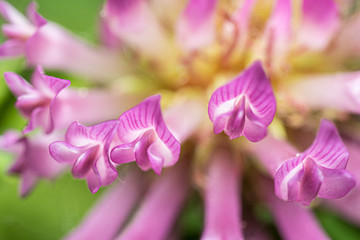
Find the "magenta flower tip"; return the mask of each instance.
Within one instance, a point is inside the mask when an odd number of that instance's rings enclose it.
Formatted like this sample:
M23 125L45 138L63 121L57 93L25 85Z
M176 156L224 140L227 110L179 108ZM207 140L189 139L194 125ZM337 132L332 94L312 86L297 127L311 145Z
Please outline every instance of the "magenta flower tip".
M262 66L260 61L256 61L240 75L230 82L217 89L212 95L209 102L208 109L209 118L214 123L214 132L217 134L223 131L232 139L238 138L243 135L249 140L253 142L261 141L266 135L266 128L273 120L276 110L276 101L271 86Z
M32 85L15 73L7 72L4 74L5 80L12 93L17 97L16 107L25 117L29 119L29 125L25 128L24 133L27 133L40 126L48 133L52 132L54 128L54 116L59 109L61 104L57 101L59 93L70 85L70 81L57 78L45 75L41 67L37 66L31 80Z
M179 142L168 129L163 119L160 106L161 95L156 95L148 98L138 105L124 113L120 116L119 121L118 136L122 143L119 145L113 148L110 155L112 160L117 163L124 163L134 161L136 161L140 168L144 170L149 170L151 167L157 174L161 173L162 168L174 165L178 160L180 152L180 144Z
M327 120L323 120L317 135L312 145L307 150L295 157L283 163L275 175L275 191L278 197L286 201L298 201L308 206L316 196L323 198L331 199L340 198L346 195L355 185L355 180L351 173L345 170L349 156L349 154L340 137L334 124Z
M86 179L90 190L93 193L97 192L100 187L111 184L116 178L118 174L116 169L109 159L109 148L117 127L117 120L100 123L90 127L86 127L76 122L70 125L66 133L66 138L65 142L60 141L54 142L49 146L49 150L52 157L59 162L71 164L72 166L72 173L75 178Z

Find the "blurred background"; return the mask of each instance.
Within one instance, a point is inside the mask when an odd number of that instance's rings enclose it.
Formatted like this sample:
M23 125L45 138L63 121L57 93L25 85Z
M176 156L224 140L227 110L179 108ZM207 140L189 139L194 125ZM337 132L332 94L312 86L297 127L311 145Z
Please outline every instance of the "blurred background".
M13 160L11 155L0 151L0 239L6 240L29 239L43 240L60 239L80 222L90 207L102 193L103 189L94 195L89 192L85 181L73 179L69 171L53 182L41 181L31 194L25 198L21 199L18 194L18 178L14 176L9 176L5 173ZM103 1L99 0L38 0L38 10L46 19L56 22L64 26L78 35L92 42L97 42L98 17ZM15 100L6 87L3 77L4 71L14 71L27 78L31 75L32 69L26 69L26 65L23 59L0 60L0 135L8 128L21 130L25 124L24 119L19 115L14 107ZM360 229L343 220L327 210L317 209L315 212L321 223L332 239L347 240L355 240L360 239ZM195 197L188 203L180 220L181 230L188 232L183 234L188 239L197 239L201 231L203 219L200 198ZM9 2L23 13L31 0L14 0ZM265 210L259 207L258 217L271 224L272 220ZM70 79L75 83L82 81L73 76L68 76L61 73L52 73L55 76ZM48 75L52 72L47 71Z

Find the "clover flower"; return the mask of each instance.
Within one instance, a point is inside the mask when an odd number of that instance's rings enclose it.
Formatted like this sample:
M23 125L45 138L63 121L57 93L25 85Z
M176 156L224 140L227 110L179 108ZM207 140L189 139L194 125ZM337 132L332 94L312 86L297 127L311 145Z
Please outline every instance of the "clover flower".
M20 56L25 58L29 66L36 66L30 82L13 72L6 72L4 76L9 89L17 99L15 106L28 122L22 133L7 132L0 139L0 148L13 154L18 158L8 172L19 174L22 179L20 190L22 196L27 195L39 178L52 179L71 166L72 177L86 180L90 192L95 194L100 188L112 185L80 225L64 238L69 239L178 239L182 234L172 230L188 198L197 192L204 201L204 224L201 239L267 239L272 235L261 227L254 213L256 206L266 205L283 239L329 239L314 217L311 208L321 204L337 210L345 217L360 224L359 187L355 184L360 178L360 131L357 123L360 110L360 91L359 72L347 70L347 63L359 55L360 46L353 36L359 28L360 13L350 13L351 2L328 0L278 0L266 1L247 0L241 1L195 0L181 1L167 0L106 0L99 15L101 44L94 46L41 16L33 3L28 6L27 18L6 2L0 0L0 14L7 22L2 29L6 40L0 47L0 58ZM91 83L80 89L72 85L72 75L81 75ZM70 77L66 80L45 74L42 68L67 72Z

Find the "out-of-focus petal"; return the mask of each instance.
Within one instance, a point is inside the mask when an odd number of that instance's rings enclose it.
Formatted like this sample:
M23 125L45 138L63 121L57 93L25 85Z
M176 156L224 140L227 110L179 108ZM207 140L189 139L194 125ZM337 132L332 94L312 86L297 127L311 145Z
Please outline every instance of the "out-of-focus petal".
M334 40L332 46L329 50L332 53L330 57L338 59L342 61L347 58L351 57L355 57L359 56L360 52L360 44L357 40L357 33L360 29L360 13L356 13L346 21L342 24L341 28L336 36L334 36Z
M244 50L245 44L249 37L249 24L252 10L257 0L244 0L238 10L234 13L233 17L237 27L238 35L238 48L242 51Z
M217 134L224 130L227 135L232 139L237 138L243 135L249 140L253 142L259 141L266 136L266 128L272 121L274 117L276 109L276 101L269 81L259 61L257 61L236 78L229 83L218 88L212 95L210 99L208 109L209 117L214 125L215 133Z
M5 72L4 75L5 80L11 92L17 97L30 93L34 93L34 89L27 81L17 74L12 72Z
M148 239L150 238L154 240L169 239L168 236L177 217L180 212L186 198L189 185L189 168L183 161L172 168L165 171L153 184L146 194L144 199L139 208L135 213L129 223L120 233L115 239L118 240L127 240ZM156 221L154 221L154 216L156 216Z
M167 109L164 113L164 120L168 128L179 142L184 142L193 133L198 129L206 113L205 111L206 107L201 102L195 99L191 100L182 101L173 105Z
M254 143L248 145L248 149L253 155L257 157L264 166L273 177L275 176L276 172L283 162L291 158L296 155L298 151L289 143L287 141L275 138L274 136L268 135L261 141Z
M32 85L31 85L15 73L8 72L4 74L5 79L10 89L18 99L15 105L24 116L29 119L29 123L23 132L27 133L40 126L48 133L52 132L54 129L54 117L57 113L53 106L57 101L59 93L70 85L70 81L48 76L44 74L41 67L37 66L32 78Z
M111 240L125 222L127 218L136 204L138 199L141 195L142 189L142 184L140 174L134 171L130 171L122 180L106 192L91 210L84 220L73 232L68 235L65 239L69 240L90 239L94 239Z
M296 240L301 240L305 239L314 240L329 240L329 238L323 230L310 210L305 208L299 204L293 203L284 202L278 199L274 196L272 187L269 181L268 183L262 184L264 192L266 193L266 198L269 209L272 213L274 217L279 232L283 239Z
M240 173L233 161L232 157L229 152L218 150L220 151L214 153L210 165L206 185L205 208L205 224L201 239L204 240L221 239L226 240L235 239L239 240L243 239L243 235L241 231L241 223L240 219L241 213L241 203L239 191L240 191L239 182Z
M291 97L298 103L315 110L326 108L335 109L348 112L360 114L360 72L351 72L349 73L340 73L325 75L317 75L305 77L300 81L295 82L289 86L291 93ZM324 87L326 87L326 91L323 91Z
M262 40L264 44L262 47L263 55L265 60L265 64L273 70L277 70L279 68L283 65L288 53L290 43L291 31L291 26L292 8L290 0L277 0L274 6L272 14L266 25L264 35Z
M40 27L46 24L47 22L47 20L38 13L36 9L37 7L35 2L31 2L28 7L27 10L27 15L32 24L36 26L36 27Z
M5 57L10 57L19 56L23 54L24 54L24 45L22 41L16 40L8 40L6 41L0 45L0 58Z
M170 52L169 50L171 45L167 38L166 33L150 9L148 1L138 0L108 0L105 4L103 11L103 17L106 25L113 34L136 49L143 54L152 59L161 60L161 58L169 56Z
M64 169L63 166L58 163L49 155L48 144L55 139L60 137L59 133L54 133L50 135L34 134L30 136L23 136L19 133L15 132L8 132L1 136L0 137L0 150L8 151L16 156L16 160L8 170L9 174L19 174L22 180L19 189L20 196L26 196L35 186L38 180L42 178L49 179L53 179Z
M12 24L16 24L20 25L25 24L30 24L25 17L10 4L8 2L4 1L0 1L0 15L8 22Z
M37 65L39 64L47 68L76 73L90 78L91 79L100 79L102 80L117 77L126 71L126 63L122 61L122 59L114 53L104 49L93 47L88 43L76 37L59 26L53 23L48 23L39 29L26 41L25 48L27 61L31 65Z
M215 39L215 12L216 8L217 0L189 0L181 16L178 21L177 26L177 35L176 35L178 43L184 50L188 51L192 51L200 49L205 47L212 43Z
M335 0L319 0L315 1L311 0L303 0L302 7L302 18L300 28L297 33L297 40L299 45L303 47L307 48L311 50L322 50L327 47L327 46L338 29L340 20L337 6Z

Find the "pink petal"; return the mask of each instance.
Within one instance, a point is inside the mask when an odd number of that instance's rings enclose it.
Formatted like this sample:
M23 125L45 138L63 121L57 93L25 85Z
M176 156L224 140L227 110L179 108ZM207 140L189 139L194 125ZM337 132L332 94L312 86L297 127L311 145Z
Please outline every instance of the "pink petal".
M325 108L336 109L342 111L360 114L360 81L359 72L351 72L349 73L340 73L325 75L316 75L303 78L290 86L291 96L296 102L300 104L315 110ZM321 90L326 86L326 92Z
M119 48L121 45L121 40L112 32L110 28L109 23L102 18L101 20L100 18L100 35L101 41L106 47L111 48Z
M99 176L97 175L93 172L89 172L87 176L86 177L87 184L89 189L92 194L95 194L100 188L102 184L101 184Z
M108 0L105 5L103 12L104 20L112 33L114 35L148 57L159 60L163 57L171 55L169 49L172 47L164 30L151 10L149 6L149 2L141 0L135 0L131 1L125 0Z
M47 22L47 20L38 13L36 9L37 9L36 3L34 2L32 2L28 5L27 12L28 17L32 24L36 26L36 27L40 27L46 24Z
M25 47L25 56L29 64L33 66L40 65L48 69L60 70L83 75L92 79L100 79L102 80L116 77L126 72L128 68L126 63L121 59L117 53L106 50L102 48L98 48L94 47L87 42L75 36L60 26L53 23L47 23L47 24L38 29L26 42ZM67 57L71 55L71 58Z
M40 108L47 103L46 99L42 98L44 97L39 96L39 94L34 93L32 94L28 94L18 97L18 99L15 104L15 105L22 114L27 117L30 118L34 110L40 106Z
M329 49L332 53L331 57L335 57L342 62L343 61L348 58L355 58L359 56L360 52L360 44L357 40L357 33L360 28L360 14L356 13L350 17L347 21L343 22L339 31L334 37L333 46ZM338 7L344 6L346 4L339 4Z
M335 1L331 0L319 0L315 1L311 0L304 0L302 6L302 20L298 34L298 40L300 45L313 50L322 50L327 46L338 29L340 21L339 13L338 12L338 8Z
M72 172L74 177L79 178L84 178L88 173L91 169L97 160L98 157L99 145L94 145L96 146L91 147L84 152L77 158L72 167Z
M189 187L189 176L188 167L180 164L164 172L164 174L158 177L158 178L147 192L138 209L130 220L128 224L114 240L147 239L169 239L168 237L177 218L181 212L181 209L187 196ZM156 221L154 221L154 216L156 216Z
M21 137L19 133L18 132L9 130L10 131L6 131L3 135L0 135L0 149L3 150L7 151L11 151L12 146L17 142L18 142Z
M3 137L0 137L0 148L4 148L4 150L12 153L16 156L16 160L9 169L9 173L14 174L18 174L22 179L20 189L20 194L24 196L29 193L36 183L39 178L52 179L60 173L64 168L59 164L50 156L48 148L48 143L59 137L58 132L51 135L33 134L26 137L18 133L10 132ZM6 143L2 143L3 140Z
M23 24L27 25L30 24L24 16L10 4L8 2L4 1L0 1L0 15L8 22L14 24L23 25Z
M301 164L301 160L299 157L297 157L290 159L283 163L277 171L274 178L275 188L276 195L281 199L285 201L289 201L289 196L292 196L293 199L298 197L298 189L294 188L299 180L300 181L304 173L303 167L304 168L305 167ZM291 193L291 189L296 191Z
M169 159L173 156L171 156L171 152L167 149L167 147L162 141L158 139L158 140L151 144L148 149L147 152L148 157L152 167L157 174L160 175L162 168L164 165L165 159Z
M347 170L331 169L321 169L321 170L324 175L324 180L321 187L319 194L319 197L329 199L336 199L341 198L348 194L350 190L352 190L355 186L356 182L353 175L348 171Z
M360 190L358 186L356 186L351 192L344 197L339 199L331 199L324 202L331 211L335 211L341 216L345 218L352 223L357 225L358 227L360 224Z
M109 160L109 148L115 134L118 121L113 119L112 121L106 121L90 127L86 127L75 122L67 130L65 142L56 142L50 145L50 154L58 161L73 164L72 170L74 177L86 179L91 192L94 193L102 186L110 185L117 178L118 174L116 169Z
M53 131L54 127L54 121L51 114L50 113L50 109L45 107L37 107L32 111L30 119L28 124L25 128L23 132L25 134L26 134L32 131L38 127L42 127L45 131L47 133L49 133Z
M278 170L275 176L275 192L278 197L286 201L297 201L307 205L318 195L323 198L330 198L330 199L342 197L348 193L355 185L354 177L348 171L344 170L347 164L349 154L342 141L338 133L334 124L327 120L323 120L317 135L312 145L307 150L293 158L284 162Z
M30 120L28 125L25 130L25 134L40 126L48 133L52 132L54 128L54 122L60 113L61 100L59 103L58 100L58 94L70 85L70 81L56 78L44 75L42 68L38 65L32 77L32 85L31 85L15 73L5 73L5 79L10 89L18 99L16 103L16 106L21 113Z
M321 186L324 179L323 173L312 159L309 158L302 162L303 166L303 170L302 175L291 179L288 184L289 186L289 201L294 201L299 202L308 206L314 198L318 195Z
M131 162L136 160L134 150L134 144L132 143L128 143L130 144L122 144L112 149L110 156L111 160L116 163L121 164Z
M138 105L122 114L119 119L118 135L121 141L125 144L132 144L134 147L135 158L139 166L145 171L152 167L159 175L162 167L172 166L177 162L180 152L180 144L168 129L162 117L160 106L160 95L156 95L148 98ZM114 148L111 154L112 161L120 163L132 161L134 156L126 150L126 155L130 158L126 161L125 156L119 156L124 149L124 145L119 146ZM126 145L127 149L131 145Z
M237 26L238 35L239 35L238 43L240 51L243 51L247 40L249 37L248 30L249 32L249 25L251 14L252 11L257 0L244 0L238 10L234 13L233 17L235 22Z
M205 111L206 107L200 99L190 100L182 101L169 107L164 113L164 119L166 124L168 128L179 142L183 142L187 139L197 130L198 130L204 119Z
M263 190L266 194L267 204L269 205L269 209L272 213L276 224L277 229L278 229L282 239L297 240L302 240L306 239L313 240L328 240L330 239L326 234L318 222L316 218L309 209L295 203L290 203L282 201L276 198L273 193L273 189L271 188L270 184L262 184Z
M66 141L73 145L85 146L86 145L93 142L104 142L108 136L110 136L115 130L116 125L117 127L117 120L110 120L95 125L90 127L87 127L82 125L75 121L69 127L66 134Z
M143 189L140 174L132 171L125 176L124 178L114 186L107 190L105 194L101 198L94 206L79 226L70 234L64 239L68 240L91 239L96 239L109 240L113 239L118 231L126 221L141 195ZM121 204L118 204L120 200Z
M290 42L291 32L291 23L292 9L290 0L277 0L274 6L274 8L271 16L267 23L264 35L265 44L265 48L266 64L271 66L276 65L282 64L285 59L286 58Z
M291 144L286 141L275 138L274 136L269 135L261 141L255 143L249 144L249 149L253 155L257 157L273 177L275 176L276 172L279 168L283 162L291 158L296 155L297 151Z
M64 142L58 141L54 142L49 145L49 151L51 156L57 161L61 163L66 163L73 164L82 152L82 148L76 147L70 144Z
M112 164L110 161L107 151L103 151L102 159L98 159L93 167L94 172L98 175L99 178L102 185L105 186L109 185L113 182L115 181L118 176L118 173L116 169Z
M31 82L36 89L47 95L55 95L55 97L64 89L70 86L71 82L68 80L61 79L54 77L45 75L43 70L41 66L39 64L32 75Z
M177 38L179 45L188 51L193 51L207 46L212 43L215 39L215 28L214 15L216 8L217 0L189 0L185 8L183 13L178 22L177 27Z
M24 52L24 44L22 41L16 40L9 40L7 41L6 41L0 45L0 58L7 57L13 57L22 55Z
M260 141L266 134L266 128L272 121L274 117L276 109L276 101L271 86L259 61L257 61L247 69L243 73L227 84L222 86L215 91L212 95L209 102L208 111L209 116L214 125L215 133L220 133L223 129L228 136L232 139L245 135L250 141Z
M307 157L314 159L317 164L323 167L331 169L343 169L346 167L349 156L349 154L346 148L339 135L335 125L331 122L324 119L321 123L319 130L313 143L303 154L307 154Z
M231 155L227 152L221 152L219 151L212 154L211 164L207 176L205 202L205 224L201 239L203 240L220 239L228 240L233 239L244 239L241 229L241 214L240 185L240 177L239 170L234 163Z
M25 171L22 175L21 183L19 191L21 197L24 197L28 195L33 189L36 185L38 180L38 178L35 174L30 171Z
M10 40L15 40L19 41L19 45L20 43L22 44L22 48L25 48L25 42L34 32L34 28L33 30L32 26L20 25L4 24L3 26L2 24L2 29L4 36L8 38Z
M15 73L11 72L5 72L4 75L5 80L11 92L17 97L27 94L32 93L35 91L33 87L25 80L21 77Z

